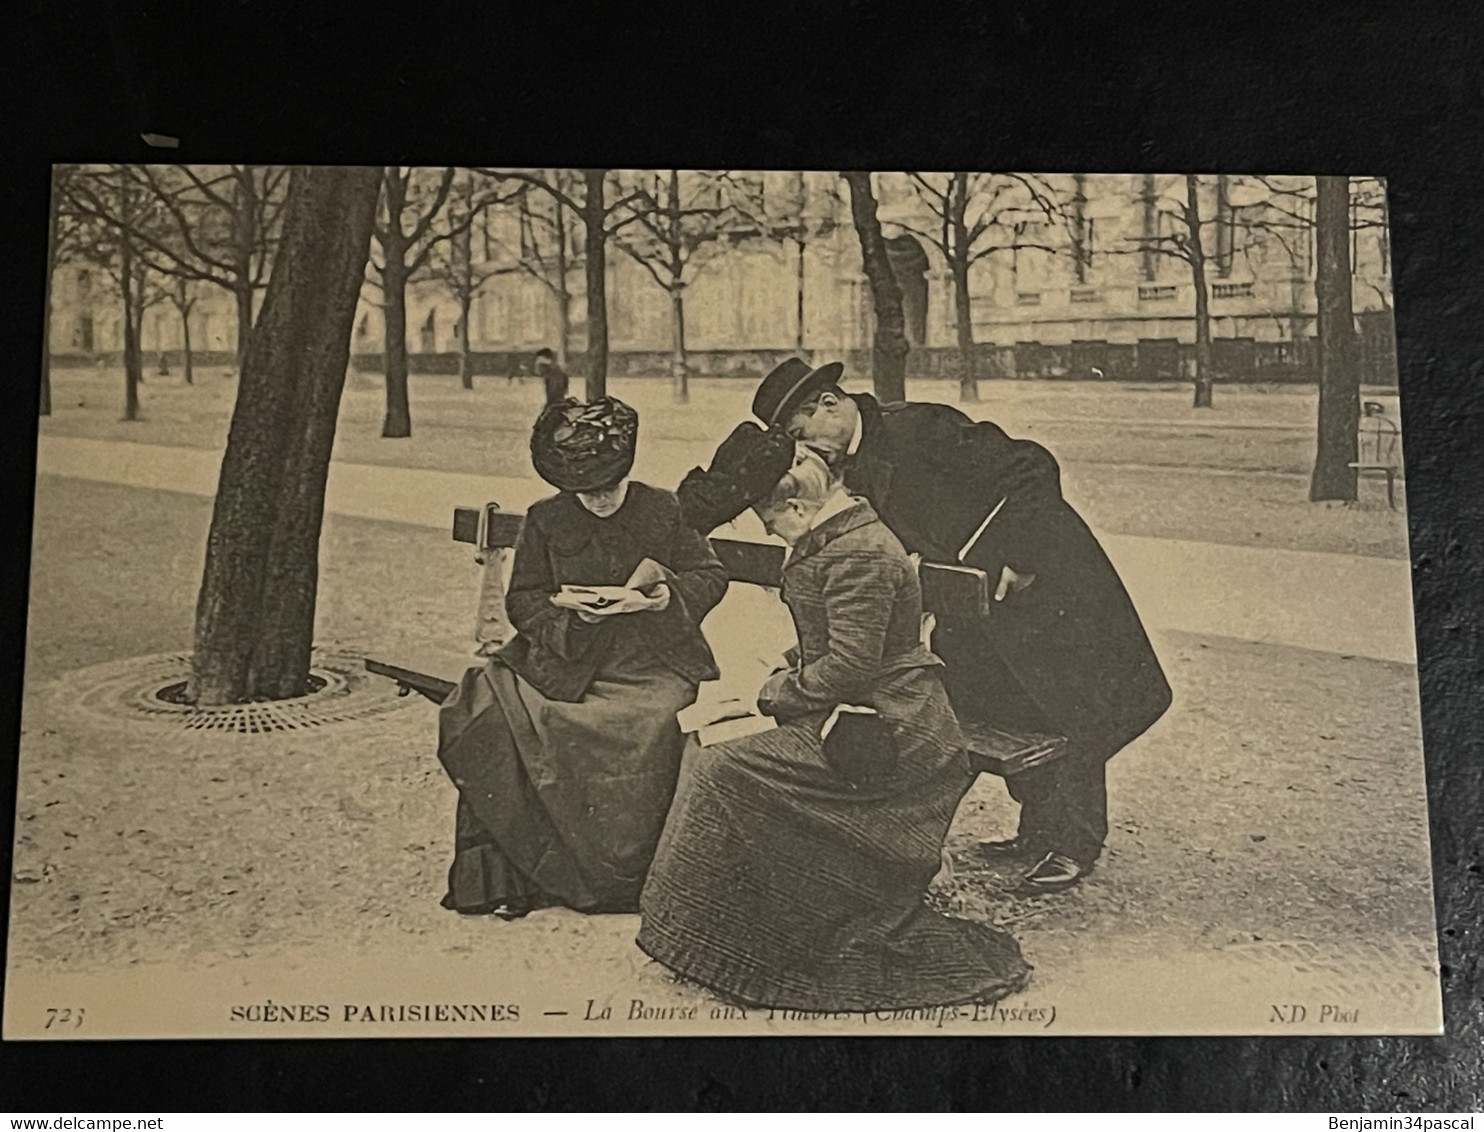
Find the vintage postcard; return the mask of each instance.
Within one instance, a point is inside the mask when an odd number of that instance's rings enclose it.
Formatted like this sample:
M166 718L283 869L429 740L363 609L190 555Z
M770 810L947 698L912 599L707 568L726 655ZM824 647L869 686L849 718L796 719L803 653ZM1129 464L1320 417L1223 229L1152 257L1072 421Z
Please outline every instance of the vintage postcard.
M14 1039L468 1036L1437 1034L1442 1028L1414 642L1385 184L1365 176L96 165L54 168L35 520L3 1030Z

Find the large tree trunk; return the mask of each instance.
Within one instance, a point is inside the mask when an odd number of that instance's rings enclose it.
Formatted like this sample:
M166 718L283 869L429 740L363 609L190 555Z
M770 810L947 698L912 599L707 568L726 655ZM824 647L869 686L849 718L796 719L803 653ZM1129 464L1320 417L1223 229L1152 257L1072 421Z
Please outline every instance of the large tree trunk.
M676 403L688 403L689 398L688 381L688 363L685 340L685 322L683 288L677 285L670 293L672 320L672 360L671 367L673 383L673 396Z
M458 343L460 358L460 379L461 387L467 390L473 390L473 368L470 344L469 322L471 314L472 298L469 287L465 287L459 295L460 309L460 316L458 338Z
M1185 208L1185 216L1189 239L1188 251L1195 296L1195 367L1193 404L1195 408L1211 408L1213 404L1213 374L1208 291L1205 274L1205 257L1202 239L1202 222L1199 203L1199 178L1195 175L1186 175L1187 201Z
M383 274L385 328L384 343L384 365L386 392L386 408L382 436L386 438L405 438L411 435L410 409L408 390L408 356L406 338L406 311L405 306L406 272L399 255L395 261L388 249Z
M585 264L588 338L587 351L586 398L593 401L605 396L609 345L606 305L606 222L605 187L606 169L583 170L585 189L583 216L585 227Z
M351 328L364 273L380 179L379 170L354 167L312 167L293 170L285 205L281 248L266 293L259 325L245 357L216 496L197 611L189 698L202 707L305 694L312 648L324 495L339 405L349 359Z
M869 172L848 172L842 174L850 189L852 216L861 247L863 267L870 286L875 316L875 330L873 344L873 384L877 399L884 401L905 401L905 363L909 348L906 336L901 290L891 266L877 216L877 205L871 186Z
M1343 176L1316 177L1316 279L1319 386L1317 452L1309 493L1310 501L1338 500L1353 501L1357 498L1357 470L1349 465L1357 459L1357 435L1360 412L1358 349L1354 326L1351 269L1349 259L1349 181Z

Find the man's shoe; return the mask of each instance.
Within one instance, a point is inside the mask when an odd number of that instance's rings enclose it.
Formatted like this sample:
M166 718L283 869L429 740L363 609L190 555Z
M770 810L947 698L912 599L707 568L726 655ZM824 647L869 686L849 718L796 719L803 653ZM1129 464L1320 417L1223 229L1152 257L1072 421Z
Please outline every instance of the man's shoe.
M978 842L974 851L980 857L991 860L1004 860L1018 858L1027 858L1036 854L1037 846L1019 835L1005 840L987 840Z
M1023 878L1020 891L1027 894L1043 894L1064 891L1076 885L1091 869L1061 853L1049 852Z

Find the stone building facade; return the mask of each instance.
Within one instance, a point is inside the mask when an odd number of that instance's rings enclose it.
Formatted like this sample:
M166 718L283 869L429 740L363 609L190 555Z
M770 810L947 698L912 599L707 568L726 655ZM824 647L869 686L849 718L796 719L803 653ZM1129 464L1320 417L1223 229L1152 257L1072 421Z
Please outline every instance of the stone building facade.
M1096 175L1035 178L1055 212L1009 207L983 242L999 249L974 262L969 275L971 321L980 375L1161 380L1187 377L1195 338L1195 289L1189 264L1157 249L1171 250L1182 233L1184 176ZM685 337L692 371L701 374L755 372L791 351L863 360L873 332L873 313L844 187L834 173L731 174L747 181L764 219L739 220L700 260L685 294ZM1315 264L1311 180L1202 177L1199 185L1214 364L1222 380L1312 380L1314 370ZM558 303L550 285L521 267L524 244L520 219L510 210L493 210L470 238L475 262L501 268L481 286L470 312L470 345L484 373L524 365L535 348L558 345ZM951 374L958 369L953 283L934 239L942 224L907 174L877 175L881 220L904 292L912 350L909 371L920 376ZM1354 302L1368 381L1395 381L1389 244L1381 185L1357 180L1351 246ZM672 342L671 299L645 269L617 248L609 248L607 287L613 373L668 373ZM54 282L52 348L59 355L93 356L121 349L121 311L102 271L82 265L62 265ZM459 305L446 285L429 278L408 287L407 338L415 371L448 370L458 349ZM190 316L192 348L213 358L229 358L236 339L232 296L204 285ZM363 368L375 367L383 339L382 311L369 287L356 316L352 348ZM184 338L179 313L164 300L146 311L141 342L146 352L179 351ZM579 265L569 272L571 365L579 365L585 337L583 274ZM568 235L573 260L580 247L580 225L572 223ZM988 200L999 186L980 178L978 195Z

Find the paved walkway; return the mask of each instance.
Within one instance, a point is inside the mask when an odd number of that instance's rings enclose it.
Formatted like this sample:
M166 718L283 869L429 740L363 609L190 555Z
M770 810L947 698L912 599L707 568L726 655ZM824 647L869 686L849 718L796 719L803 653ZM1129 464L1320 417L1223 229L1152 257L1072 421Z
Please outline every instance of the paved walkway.
M1105 534L1101 542L1120 572L1146 623L1153 629L1183 631L1415 664L1409 564L1401 560ZM498 478L335 461L331 466L325 508L333 514L422 526L449 532L453 508L496 500L506 508L522 509L551 490L538 479ZM204 449L42 436L38 452L38 473L151 489L213 496L217 482L221 453Z

